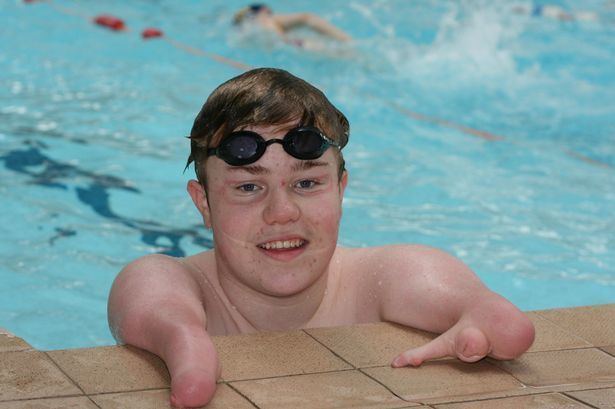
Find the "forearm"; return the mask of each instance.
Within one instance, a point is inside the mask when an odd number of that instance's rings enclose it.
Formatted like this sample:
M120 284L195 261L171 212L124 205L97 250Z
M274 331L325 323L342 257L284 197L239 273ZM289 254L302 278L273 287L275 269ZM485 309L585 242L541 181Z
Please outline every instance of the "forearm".
M171 404L176 407L195 407L204 405L213 398L216 388L216 382L221 372L218 356L214 345L205 328L204 314L200 314L188 305L183 305L176 300L159 300L159 304L152 304L136 309L129 302L121 313L115 309L122 307L118 303L114 308L110 308L110 322L117 325L117 336L119 340L152 352L164 360L171 376Z
M534 326L527 316L504 298L492 293L492 296L477 303L464 311L459 321L459 325L463 328L476 328L483 332L490 346L489 355L494 358L504 360L516 358L526 351L533 344L535 333Z

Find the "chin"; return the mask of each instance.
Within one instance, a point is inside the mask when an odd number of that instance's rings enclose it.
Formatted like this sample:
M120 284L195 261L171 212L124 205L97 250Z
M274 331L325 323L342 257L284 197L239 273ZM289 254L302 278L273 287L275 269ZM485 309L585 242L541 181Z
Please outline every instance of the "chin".
M288 297L296 295L308 289L317 281L319 277L313 277L312 279L308 280L296 273L286 273L271 281L262 283L263 286L262 291L272 296L281 297Z

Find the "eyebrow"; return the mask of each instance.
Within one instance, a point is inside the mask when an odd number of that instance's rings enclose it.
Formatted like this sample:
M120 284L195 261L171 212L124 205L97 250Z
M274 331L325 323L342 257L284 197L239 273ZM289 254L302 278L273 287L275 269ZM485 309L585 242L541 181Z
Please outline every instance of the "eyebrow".
M292 167L292 172L297 172L307 170L315 167L328 166L329 164L328 162L313 160L302 160L298 162Z
M236 172L237 171L244 171L254 175L268 174L271 173L270 170L262 166L258 165L231 166L230 165L226 167L230 171Z

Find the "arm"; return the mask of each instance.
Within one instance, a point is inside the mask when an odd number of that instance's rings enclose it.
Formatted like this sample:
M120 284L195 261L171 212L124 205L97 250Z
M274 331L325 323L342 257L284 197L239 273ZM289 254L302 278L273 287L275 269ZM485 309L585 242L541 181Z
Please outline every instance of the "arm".
M518 309L502 297L489 290L469 268L456 258L436 249L420 246L395 246L386 249L387 254L380 255L380 260L388 260L382 275L386 277L380 296L381 301L380 310L381 319L442 334L427 344L400 354L393 362L393 366L419 365L425 360L448 356L456 357L467 362L474 362L488 355L497 359L512 359L520 355L530 347L534 338L534 329L530 320Z
M297 14L278 15L274 15L276 22L286 31L298 26L307 26L320 33L343 42L350 41L352 38L346 33L325 20L312 13L295 13Z
M217 355L213 344L206 330L206 318L199 285L181 262L170 257L159 255L151 255L139 259L125 267L116 278L112 287L108 304L108 317L111 330L118 341L127 343L150 351L163 359L171 375L171 404L180 407L193 407L205 405L213 396L220 371Z

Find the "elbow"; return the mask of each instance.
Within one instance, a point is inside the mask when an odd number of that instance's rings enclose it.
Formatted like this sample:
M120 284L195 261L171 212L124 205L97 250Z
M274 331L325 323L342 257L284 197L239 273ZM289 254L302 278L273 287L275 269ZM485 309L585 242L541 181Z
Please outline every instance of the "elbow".
M493 348L493 352L489 355L500 360L511 360L519 357L529 349L533 343L535 338L535 329L533 324L529 318L524 314L520 312L518 316L508 327L500 339L499 345Z

